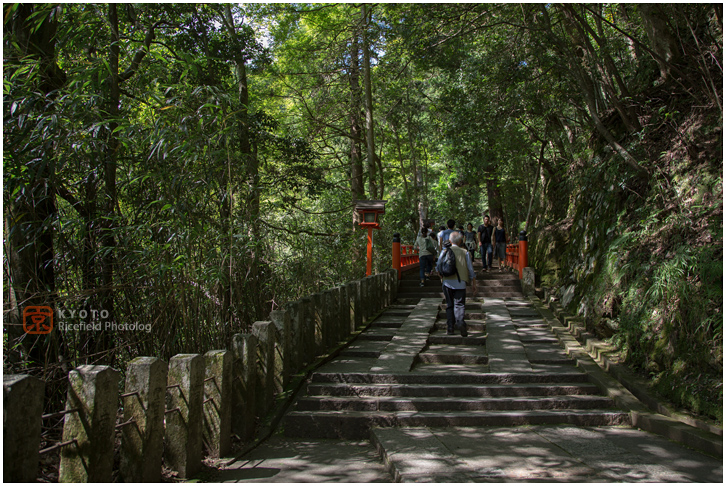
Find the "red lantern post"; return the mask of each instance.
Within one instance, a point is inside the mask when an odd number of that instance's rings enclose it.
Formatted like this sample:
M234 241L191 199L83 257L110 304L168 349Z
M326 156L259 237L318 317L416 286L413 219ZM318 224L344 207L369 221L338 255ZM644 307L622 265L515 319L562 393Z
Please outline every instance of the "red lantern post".
M366 275L370 276L372 272L372 244L373 240L372 233L372 229L380 229L380 225L378 220L378 216L385 213L385 200L360 200L355 202L355 209L360 215L360 226L368 228L367 249L367 260Z

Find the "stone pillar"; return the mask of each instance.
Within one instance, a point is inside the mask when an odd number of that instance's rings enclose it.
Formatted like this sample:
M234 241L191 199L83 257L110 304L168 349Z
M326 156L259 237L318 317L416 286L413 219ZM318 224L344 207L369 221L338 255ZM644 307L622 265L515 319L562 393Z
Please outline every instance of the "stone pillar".
M302 311L302 338L301 340L303 344L301 362L305 366L313 362L316 352L316 320L315 303L313 298L309 296L301 299Z
M261 416L268 411L272 405L274 397L275 377L275 345L274 328L272 322L266 321L258 321L253 324L252 328L252 332L257 338L257 386L256 390L257 404L257 409Z
M196 354L180 354L170 358L166 398L167 402L165 441L165 464L179 473L181 478L191 478L201 469L202 449L203 401L205 364L203 356Z
M521 281L523 293L526 295L530 295L534 293L535 289L535 273L533 267L525 267L522 271L522 279Z
M231 398L233 353L225 350L214 350L204 354L205 364L204 395L203 411L204 419L203 437L209 455L213 457L223 457L229 452L231 445Z
M107 366L83 365L69 372L69 384L66 410L78 409L77 413L66 414L63 430L62 441L67 442L75 439L77 443L61 448L59 482L111 482L114 454L114 435L118 406L120 373Z
M358 288L357 282L350 282L346 284L346 293L348 300L349 326L349 332L354 332L359 328L361 323L358 295Z
M351 323L350 300L347 285L342 285L338 287L339 291L339 297L338 301L340 325L339 325L341 340L347 340L352 331L351 330Z
M303 367L303 361L302 359L304 343L303 338L303 330L304 312L302 303L299 299L298 301L287 303L286 308L290 324L289 354L290 360L290 373L293 374L300 372Z
M256 362L257 356L257 339L255 335L239 333L232 337L232 349L234 357L233 364L233 383L232 416L232 431L245 441L249 441L254 437L256 421L256 394L257 366Z
M36 482L39 464L39 450L45 385L43 381L29 375L3 375L3 430L4 434L3 455L3 482Z
M329 289L322 292L322 303L321 307L322 321L323 348L321 354L325 354L335 342L336 338L335 331L333 324L335 312L335 298L333 294L333 290Z
M397 298L399 282L396 270L392 269L388 271L391 284L390 290L391 294L391 298L390 300L392 304Z
M370 276L363 279L365 291L365 298L366 320L368 320L377 313L378 302L376 302L375 295L375 291L373 278L374 277Z
M164 417L168 366L164 361L154 357L138 357L129 362L127 367L123 402L123 423L134 421L122 428L122 436L120 460L120 474L122 482L161 482L164 430Z
M361 316L363 324L367 322L371 314L369 303L369 281L367 278L359 279L360 287L361 309Z
M284 310L276 310L271 312L269 317L275 326L276 334L277 349L275 355L276 364L275 367L280 369L279 382L277 385L278 392L282 391L290 381L292 373L292 347L293 347L291 323L289 311Z
M324 298L322 293L316 293L311 296L312 302L312 314L315 332L314 334L315 340L315 347L311 362L316 357L324 352L325 347L323 323L323 314Z

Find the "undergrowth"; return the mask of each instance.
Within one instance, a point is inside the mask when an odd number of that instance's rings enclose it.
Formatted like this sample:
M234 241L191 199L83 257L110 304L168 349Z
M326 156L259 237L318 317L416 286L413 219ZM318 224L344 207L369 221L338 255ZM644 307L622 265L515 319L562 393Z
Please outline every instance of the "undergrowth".
M690 112L680 119L679 133L691 133L691 148L683 147L683 140L655 131L643 135L629 147L646 161L642 163L649 175L645 178L623 170L616 157L592 156L593 165L573 179L567 219L545 227L533 250L543 285L559 288L562 303L572 312L583 317L589 329L618 347L628 366L648 379L654 392L677 407L723 424L723 202L721 118ZM648 152L661 154L656 160L647 161ZM703 148L694 161L694 147Z

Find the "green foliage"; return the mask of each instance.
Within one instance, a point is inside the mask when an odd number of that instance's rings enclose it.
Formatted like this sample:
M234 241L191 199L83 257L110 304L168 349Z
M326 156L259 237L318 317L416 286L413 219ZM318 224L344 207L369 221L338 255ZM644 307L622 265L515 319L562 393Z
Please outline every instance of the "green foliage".
M98 359L123 360L145 353L162 356L226 345L232 336L287 302L364 275L366 233L353 225L353 198L388 199L382 230L374 232L374 271L389 268L392 234L411 244L422 219L480 224L482 211L502 214L510 235L528 229L532 261L541 284L572 290L570 308L621 346L632 366L651 374L656 388L682 405L720 419L712 397L722 394L717 376L722 368L722 151L720 14L709 4L386 4L363 7L351 4L63 4L9 4L4 7L4 121L5 314L17 320L21 306L51 304L62 310L108 306L116 321L151 323L150 336L66 333L34 344L8 331L6 367L57 366L61 356L73 365ZM370 42L374 152L369 154L363 99L362 43ZM353 185L353 172L361 165L363 189ZM118 16L118 41L110 23Z

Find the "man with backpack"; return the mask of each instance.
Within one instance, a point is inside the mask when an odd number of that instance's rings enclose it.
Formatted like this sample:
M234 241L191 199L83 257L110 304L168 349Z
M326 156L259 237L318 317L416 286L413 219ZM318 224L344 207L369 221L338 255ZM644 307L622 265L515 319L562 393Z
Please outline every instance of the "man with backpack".
M460 330L461 336L465 338L468 334L466 322L464 320L467 282L472 283L472 290L476 293L477 287L473 266L469 254L463 246L463 235L455 230L449 235L449 240L445 242L436 267L438 272L442 279L442 288L446 300L447 330L447 335L453 335L455 328Z

